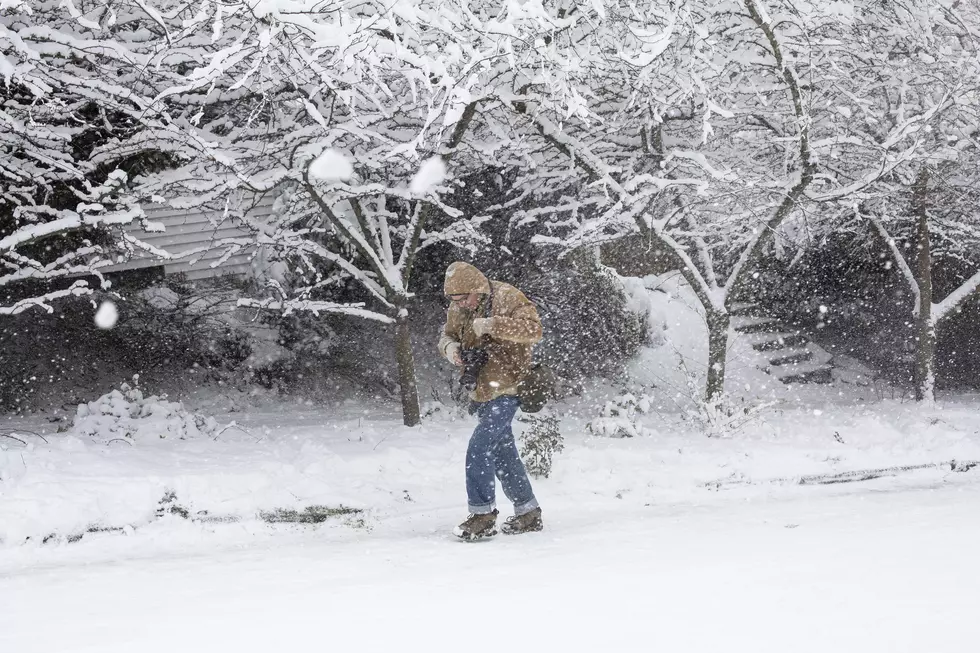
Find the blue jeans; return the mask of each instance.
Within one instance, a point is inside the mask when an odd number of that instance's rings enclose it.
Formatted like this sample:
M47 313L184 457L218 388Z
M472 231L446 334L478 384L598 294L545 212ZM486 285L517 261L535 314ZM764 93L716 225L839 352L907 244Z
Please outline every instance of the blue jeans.
M520 402L517 397L505 395L491 401L475 404L479 422L469 442L466 457L466 485L469 512L473 514L486 514L495 510L495 479L499 478L505 494L514 505L516 515L522 515L538 507L526 470L519 456L511 425Z

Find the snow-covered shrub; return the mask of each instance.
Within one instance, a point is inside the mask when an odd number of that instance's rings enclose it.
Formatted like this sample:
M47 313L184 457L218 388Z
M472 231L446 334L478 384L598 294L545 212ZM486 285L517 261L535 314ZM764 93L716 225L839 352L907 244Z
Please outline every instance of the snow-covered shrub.
M729 437L749 422L757 418L761 412L772 406L776 402L767 402L756 404L747 404L744 399L737 401L727 395L721 395L709 401L705 401L699 396L694 409L688 411L688 416L692 418L706 435L710 437Z
M255 383L278 392L325 399L341 393L361 393L371 396L398 397L397 370L393 356L392 331L388 326L348 315L328 314L315 314L299 311L284 317L270 311L262 313L260 319L269 325L277 335L277 346L282 350L282 355L266 364L255 363L252 376Z
M689 397L693 407L687 410L687 416L695 422L708 437L729 437L749 422L757 418L762 411L776 404L776 402L765 402L750 404L743 398L737 400L726 393L717 396L707 401L701 392L702 382L697 375L691 372L683 362L683 358L679 356L680 364L686 376Z
M171 490L167 490L158 504L156 512L156 517L163 517L169 514L178 516L187 520L190 516L190 512L186 507L179 503L175 492Z
M553 457L564 449L564 441L560 429L559 417L552 415L544 414L528 415L522 415L517 419L528 426L519 437L520 455L529 474L535 477L548 477L552 471Z
M170 385L172 380L192 378L195 385L211 381L242 385L264 339L275 341L277 332L250 321L252 316L237 308L233 280L223 278L189 282L175 274L146 287L146 279L127 274L113 283L113 299L120 315L113 329L99 329L94 320L98 303L91 297L63 299L55 313L32 311L0 319L0 410L59 409L66 404L72 407L104 386L105 379L129 378L137 373L148 382Z
M299 312L284 316L276 316L280 343L291 353L298 358L309 362L310 366L319 364L333 355L344 345L342 334L338 333L337 324L324 315L315 315L305 312Z
M527 292L538 305L545 329L545 335L536 355L565 379L580 379L592 376L613 377L620 373L625 362L635 355L647 340L647 318L645 313L634 310L617 275L607 268L583 265L567 269L552 270L546 277L527 284L517 281L517 285Z
M248 359L252 352L249 334L242 327L242 322L235 317L238 282L230 277L190 283L180 275L170 275L159 285L125 294L125 301L119 303L120 317L118 324L110 333L114 348L124 359L143 371L157 367L174 367L185 369L194 366L206 370L234 370Z
M7 356L6 351L3 359L4 373L0 379L0 411L14 411L19 409L21 403L26 403L28 399L36 390L37 386L34 371L36 364L27 357L19 356ZM6 333L0 332L0 349L5 347Z
M636 423L639 414L649 412L651 407L650 398L645 395L636 396L632 393L627 392L604 404L600 416L589 422L585 429L593 435L600 437L613 437L618 438L642 436L643 428Z
M153 396L145 397L138 388L123 382L119 389L111 391L95 401L81 404L77 408L72 430L75 434L88 436L107 443L119 439L132 442L144 441L148 439L190 439L204 437L215 437L218 431L218 425L215 419L187 411L181 403L168 401L165 397Z

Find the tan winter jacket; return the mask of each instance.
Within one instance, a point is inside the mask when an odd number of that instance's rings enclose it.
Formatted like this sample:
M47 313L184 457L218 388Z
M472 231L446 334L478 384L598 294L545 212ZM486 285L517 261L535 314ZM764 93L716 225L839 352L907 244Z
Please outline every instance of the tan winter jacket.
M453 303L448 310L447 319L438 347L442 355L451 361L455 342L465 348L484 348L488 354L488 361L479 375L476 387L470 398L478 402L486 402L503 395L516 395L518 385L530 371L532 346L542 338L542 326L535 306L520 290L506 283L488 280L481 272L469 264L456 262L447 269L446 294L480 293L485 295L475 310L464 309ZM486 317L486 304L490 296L485 292L492 287L491 327L484 336L478 337L473 330L473 319Z

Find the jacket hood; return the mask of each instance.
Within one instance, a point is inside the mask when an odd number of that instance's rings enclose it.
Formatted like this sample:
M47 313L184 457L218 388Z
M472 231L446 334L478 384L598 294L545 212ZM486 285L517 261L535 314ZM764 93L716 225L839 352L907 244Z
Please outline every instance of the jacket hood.
M477 293L478 294L490 294L490 283L487 277L474 266L464 262L457 261L451 264L446 271L444 287L444 294L449 295Z

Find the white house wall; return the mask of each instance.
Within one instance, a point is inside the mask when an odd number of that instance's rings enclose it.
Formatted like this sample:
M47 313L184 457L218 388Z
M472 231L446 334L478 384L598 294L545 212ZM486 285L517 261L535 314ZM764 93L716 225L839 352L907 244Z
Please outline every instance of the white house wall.
M218 265L218 261L224 256L225 248L216 245L225 238L250 237L250 232L241 227L239 221L221 211L212 211L199 209L176 209L169 206L152 205L143 207L149 220L164 225L164 232L146 232L137 224L127 226L125 230L145 243L176 256L184 252L209 248L206 252L175 260L164 259L141 252L134 254L132 258L104 269L105 272L119 272L163 265L165 275L183 273L190 279L199 279L229 274L242 275L252 273L251 264L255 248L246 248ZM255 219L270 215L275 198L269 194L247 213Z

